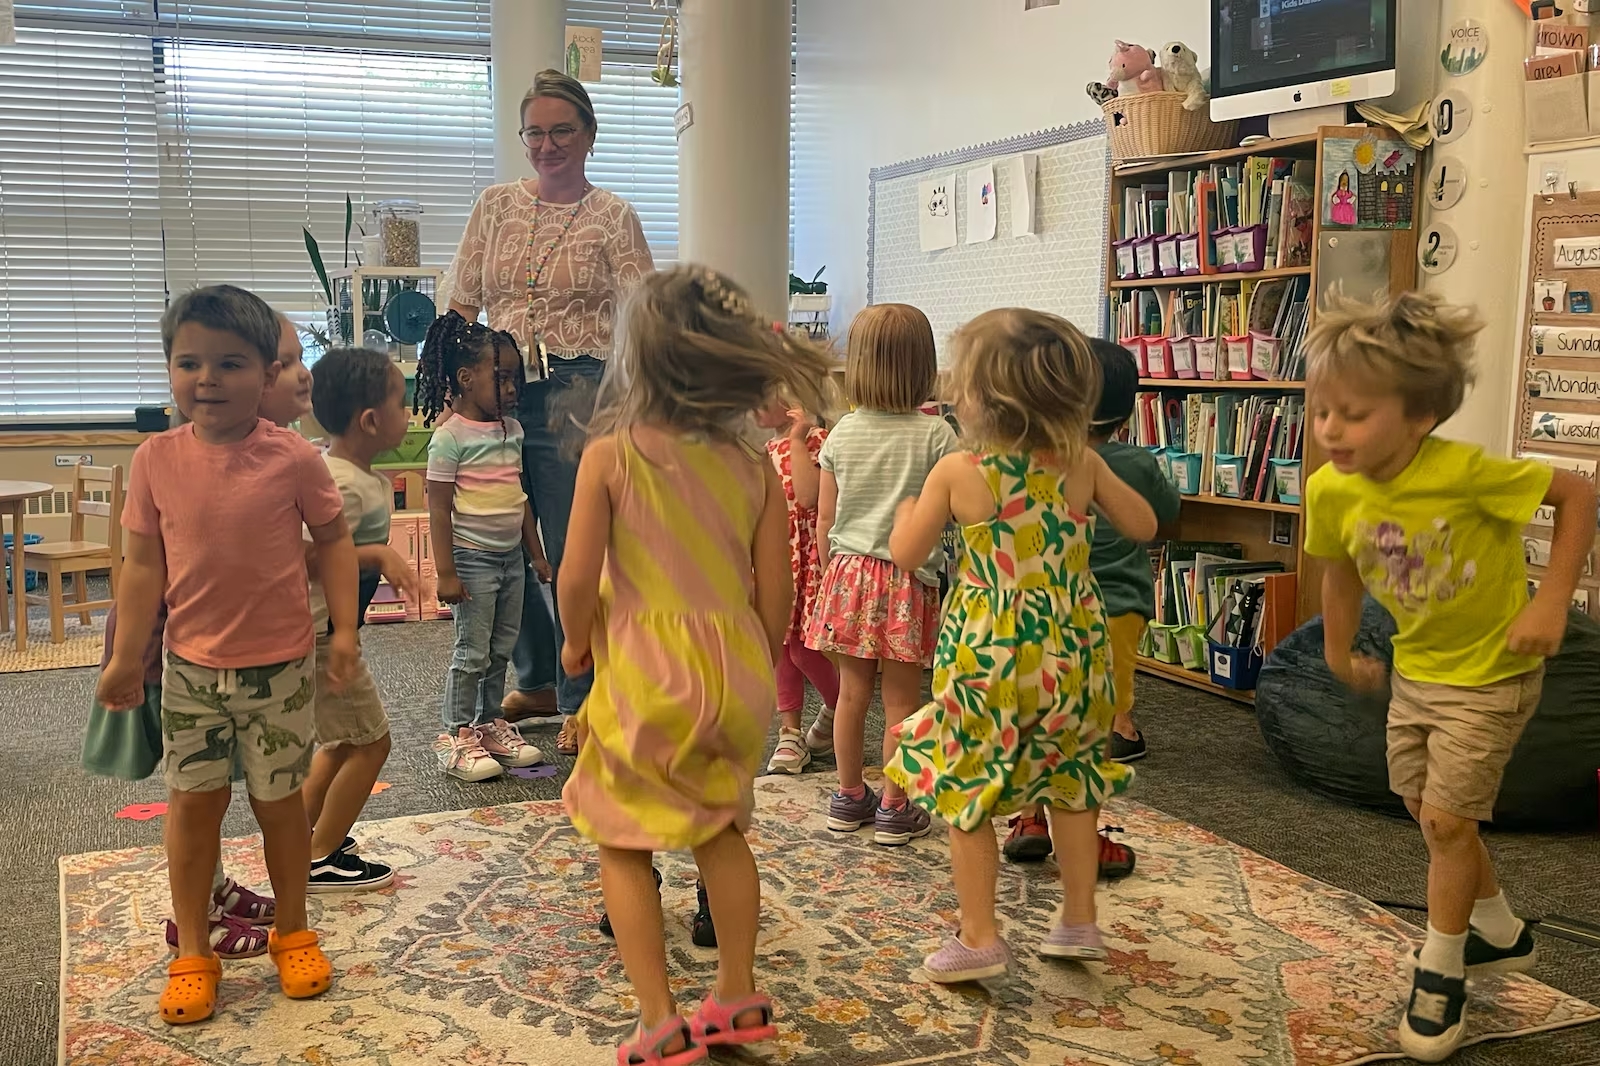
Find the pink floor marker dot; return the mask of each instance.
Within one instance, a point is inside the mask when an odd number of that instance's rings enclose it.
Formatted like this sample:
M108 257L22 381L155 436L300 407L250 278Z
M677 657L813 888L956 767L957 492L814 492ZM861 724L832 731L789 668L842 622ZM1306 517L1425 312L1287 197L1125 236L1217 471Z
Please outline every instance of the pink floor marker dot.
M388 782L378 781L372 787L370 795L376 795L393 787L391 783Z
M131 804L115 813L115 818L131 820L148 821L166 814L169 806L166 802L156 802L143 804Z

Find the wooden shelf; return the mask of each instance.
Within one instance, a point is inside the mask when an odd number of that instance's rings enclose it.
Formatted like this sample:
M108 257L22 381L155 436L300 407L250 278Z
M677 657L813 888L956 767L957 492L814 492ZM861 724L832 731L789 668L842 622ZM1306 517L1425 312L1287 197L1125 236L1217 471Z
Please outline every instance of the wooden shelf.
M1112 289L1154 288L1188 286L1235 281L1247 281L1251 282L1311 275L1311 266L1278 268L1252 272L1226 272L1164 277L1117 280L1110 283Z
M1303 381L1241 380L1174 379L1170 378L1139 378L1138 383L1141 387L1185 389L1189 391L1208 392L1220 390L1259 391L1303 391L1307 384Z
M1172 170L1199 169L1212 163L1258 155L1274 156L1291 155L1293 149L1315 148L1320 137L1314 133L1295 137L1262 140L1245 146L1204 153L1182 154L1135 160L1113 165L1113 175L1119 178L1144 174L1163 173Z
M1179 665L1170 664L1141 655L1137 661L1137 668L1143 672L1245 704L1254 704L1253 690L1245 691L1227 688L1213 683L1206 672L1187 669Z
M1300 514L1301 505L1238 499L1228 497L1209 495L1183 495L1181 498L1183 502L1283 513Z

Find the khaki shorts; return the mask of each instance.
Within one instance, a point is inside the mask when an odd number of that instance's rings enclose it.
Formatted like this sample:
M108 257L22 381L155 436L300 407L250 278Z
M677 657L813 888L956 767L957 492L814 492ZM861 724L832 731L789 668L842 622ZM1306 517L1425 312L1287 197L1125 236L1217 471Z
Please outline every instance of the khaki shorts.
M189 792L212 791L230 787L236 756L252 798L267 802L285 799L300 788L309 768L313 751L314 681L310 656L280 664L225 671L193 664L168 652L162 683L162 720L165 782L170 790Z
M1142 615L1131 613L1108 617L1107 621L1112 653L1112 666L1115 694L1115 713L1120 715L1130 712L1134 705L1134 686L1138 647L1148 622Z
M1507 761L1540 699L1544 667L1478 688L1411 681L1392 673L1387 730L1387 756L1391 790L1409 800L1417 800L1461 818L1490 822Z
M358 659L356 670L341 692L334 692L327 679L328 656L331 640L322 627L316 642L316 696L314 706L315 739L318 744L329 747L340 745L364 746L378 741L389 733L389 724L373 678L363 656Z

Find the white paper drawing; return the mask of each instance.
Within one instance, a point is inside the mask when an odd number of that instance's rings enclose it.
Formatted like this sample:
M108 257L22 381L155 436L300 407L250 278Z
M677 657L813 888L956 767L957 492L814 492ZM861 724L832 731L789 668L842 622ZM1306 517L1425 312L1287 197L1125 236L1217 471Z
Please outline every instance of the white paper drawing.
M955 193L953 174L920 181L918 186L919 208L918 212L920 244L922 251L927 252L953 247L957 242Z
M1025 153L1007 158L1002 164L1010 202L1010 228L1012 238L1033 234L1034 230L1038 157L1037 153Z
M0 0L0 46L7 46L16 44L13 0Z
M965 176L966 190L967 230L966 243L974 244L992 240L996 235L997 199L993 164L984 164L968 170Z

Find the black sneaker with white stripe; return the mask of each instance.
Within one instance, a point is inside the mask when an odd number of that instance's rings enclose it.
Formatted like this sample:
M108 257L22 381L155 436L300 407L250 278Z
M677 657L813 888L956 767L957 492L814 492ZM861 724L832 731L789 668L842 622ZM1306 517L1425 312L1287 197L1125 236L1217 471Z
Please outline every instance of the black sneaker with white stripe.
M385 887L393 881L393 870L387 865L362 859L342 845L326 858L313 859L306 891L312 893L370 890Z
M1438 973L1418 968L1414 970L1412 992L1398 1030L1398 1041L1402 1051L1419 1062L1434 1063L1449 1057L1461 1045L1465 1028L1467 995L1465 979L1447 977Z

